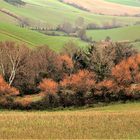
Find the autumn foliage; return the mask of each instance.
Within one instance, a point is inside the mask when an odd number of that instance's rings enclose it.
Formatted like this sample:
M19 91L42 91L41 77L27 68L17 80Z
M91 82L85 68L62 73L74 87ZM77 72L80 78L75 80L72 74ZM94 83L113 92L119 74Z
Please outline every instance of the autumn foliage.
M0 76L0 96L15 96L19 94L19 92L16 88L12 87L7 83L5 82L2 76Z
M40 83L39 87L44 94L56 94L56 93L58 89L58 84L54 81L51 79L45 79Z
M13 43L15 42L4 42L0 44L0 105L8 103L10 107L17 108L40 109L51 108L55 107L82 106L102 102L122 101L131 100L140 100L140 54L136 51L132 49L129 45L124 46L125 44L114 43L104 47L102 46L91 46L85 51L76 48L72 48L68 47L60 53L55 52L46 46L42 46L35 49L31 50L24 45ZM39 101L35 101L28 99L28 95L32 96L38 94L43 96ZM13 100L17 95L21 96L21 100Z
M80 70L76 73L66 77L60 82L60 86L64 89L67 89L75 91L76 93L79 92L84 92L88 91L94 87L95 85L95 78L94 80L95 74L92 72L87 71L89 70Z
M118 84L123 85L127 85L125 86L129 85L128 86L133 83L139 83L140 81L140 55L136 55L136 56L131 57L126 60L124 60L119 64L115 66L112 70L112 75Z
M126 94L130 95L136 91L139 92L140 86L140 54L133 56L125 60L124 60L119 64L115 66L112 70L112 74L113 78L119 88L120 87Z
M13 102L13 97L19 95L19 91L15 88L10 86L9 84L5 82L2 76L0 76L0 104L2 105L6 105L12 102Z
M61 55L60 58L61 62L62 60L62 64L65 68L69 69L72 69L74 65L73 66L73 62L71 58L67 55Z
M140 62L140 56L138 53L137 55L127 58L129 59L122 60L119 64L112 68L112 72L111 77L97 84L96 93L97 94L104 96L106 99L109 98L111 97L109 96L113 96L116 98L121 98L123 95L123 98L130 97L140 97Z

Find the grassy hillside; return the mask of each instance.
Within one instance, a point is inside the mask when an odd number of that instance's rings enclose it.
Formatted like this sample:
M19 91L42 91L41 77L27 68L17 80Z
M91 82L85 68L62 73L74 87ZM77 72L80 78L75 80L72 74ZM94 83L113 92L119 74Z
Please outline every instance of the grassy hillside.
M105 1L112 2L122 4L130 6L133 6L140 7L140 1L138 0L107 0Z
M94 40L98 41L101 40L105 39L107 36L112 37L110 38L114 41L128 40L132 41L138 39L140 39L140 27L139 25L137 26L132 26L120 28L113 29L101 30L88 30L87 32L88 36L92 36Z
M19 7L14 6L7 3L2 0L0 0L0 8L2 8L6 9L15 14L19 16L29 18L33 25L38 24L36 25L43 24L44 26L47 24L54 26L61 23L65 21L70 21L68 22L74 23L77 18L80 17L84 17L86 23L95 22L93 23L101 24L107 22L113 22L111 21L115 18L112 16L108 16L92 14L92 13L81 10L74 7L58 1L59 0L45 0L47 1L41 0L23 0L28 3L25 6ZM117 21L118 21L123 24L131 24L137 22L135 21L140 21L140 18L132 17L115 17ZM0 18L1 20L1 15Z
M99 24L99 25L105 23L111 23L115 18L117 22L124 24L131 24L137 22L135 21L140 21L140 18L132 17L120 17L116 16L116 17L111 16L99 15L88 12L78 9L74 7L58 1L59 0L46 0L48 1L40 0L24 0L27 4L24 6L14 6L9 4L2 0L0 0L0 8L3 8L16 15L21 17L28 18L32 26L44 26L48 25L50 26L54 26L65 21L68 21L74 23L77 18L80 17L84 17L85 21L85 23L91 23L91 22ZM14 18L4 13L0 12L0 20L9 23L9 24L2 23L1 22L0 29L0 40L15 40L24 42L32 46L44 44L48 44L51 48L58 50L60 50L65 43L70 40L73 40L83 47L87 43L85 43L80 40L76 38L67 37L55 36L46 36L42 34L24 29L11 25L10 24L12 23L13 24L17 24L17 20ZM123 40L133 40L139 38L140 34L139 33L140 26L135 26L133 27L128 27L116 29L106 30L96 30L88 31L87 33L88 35L93 37L94 40L99 40L103 39L107 36L110 36L114 41ZM60 17L61 14L61 19Z
M18 27L14 25L3 23L0 22L0 41L8 40L12 40L25 43L29 45L30 47L34 47L38 45L41 45L46 44L51 48L54 50L58 51L62 48L65 43L71 40L76 42L79 46L84 47L88 44L84 42L83 43L80 39L69 37L53 36L48 36L37 32L22 28Z
M139 139L140 137L140 103L126 103L128 104L112 105L105 107L101 107L82 110L72 111L61 111L49 112L45 111L41 112L40 111L32 112L5 111L0 111L0 125L1 123L0 132L0 138L3 139Z

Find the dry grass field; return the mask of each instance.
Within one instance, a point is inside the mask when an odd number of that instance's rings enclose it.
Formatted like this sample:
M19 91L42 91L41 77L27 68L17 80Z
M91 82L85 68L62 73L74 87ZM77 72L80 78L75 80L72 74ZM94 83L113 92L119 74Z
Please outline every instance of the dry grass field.
M72 111L64 110L66 111L51 111L53 112L45 111L34 111L30 112L10 111L0 111L0 139L63 139L104 139L133 139L140 139L140 103L130 103L128 104L111 105L106 107L91 108L87 109Z
M124 5L119 4L117 3L113 3L102 0L75 0L77 1L73 0L62 0L65 2L70 4L74 4L80 6L78 7L82 7L92 12L97 14L112 15L131 15L129 16L140 14L140 9L139 7L135 7Z

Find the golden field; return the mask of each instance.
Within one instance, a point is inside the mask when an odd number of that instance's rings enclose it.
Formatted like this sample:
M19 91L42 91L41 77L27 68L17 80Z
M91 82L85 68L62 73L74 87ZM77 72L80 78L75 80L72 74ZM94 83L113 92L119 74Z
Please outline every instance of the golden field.
M25 111L0 111L0 139L63 139L104 139L124 139L122 138L129 139L140 139L140 103L130 103L128 104L111 105L109 106L84 109L69 111L71 110L59 111L33 111L29 112Z
M121 4L108 2L104 0L75 0L77 1L73 0L62 0L66 3L73 4L88 10L88 11L92 12L96 14L111 15L116 16L116 15L118 16L123 15L127 15L131 16L140 14L140 8L138 7L134 7L126 5L123 5Z

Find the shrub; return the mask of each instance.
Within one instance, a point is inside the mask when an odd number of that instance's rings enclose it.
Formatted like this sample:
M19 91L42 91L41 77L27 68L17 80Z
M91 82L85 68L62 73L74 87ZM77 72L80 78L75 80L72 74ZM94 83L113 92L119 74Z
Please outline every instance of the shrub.
M75 105L83 105L85 104L85 100L84 97L86 93L87 92L92 90L93 88L94 90L95 82L95 77L94 73L90 72L87 70L80 70L75 74L71 74L73 75L68 76L65 78L60 82L60 86L62 94L64 93L68 96L66 97L72 97L70 98L74 100L70 102L74 102ZM72 96L69 95L72 94ZM70 99L65 99L68 100Z
M131 57L125 60L124 60L113 68L112 71L112 75L114 80L119 88L124 91L125 95L130 96L134 96L134 92L136 92L140 91L139 89L140 79L140 54L138 54L136 55Z
M59 100L57 95L58 89L58 83L57 83L51 79L45 79L40 83L39 88L41 89L42 93L43 94L45 95L43 99L42 98L43 107L49 108L52 107L50 108L54 107L58 107Z
M40 83L39 87L44 94L56 94L58 89L58 84L54 81L51 79L45 79Z
M95 95L96 95L102 100L106 102L112 101L117 98L117 95L114 93L117 92L117 86L115 82L113 80L109 79L107 80L106 80L99 82L96 86L96 90Z
M13 97L19 95L19 91L15 88L10 86L10 85L5 82L2 76L0 76L0 103L2 106L6 106L6 105L11 103L15 100L14 99Z

